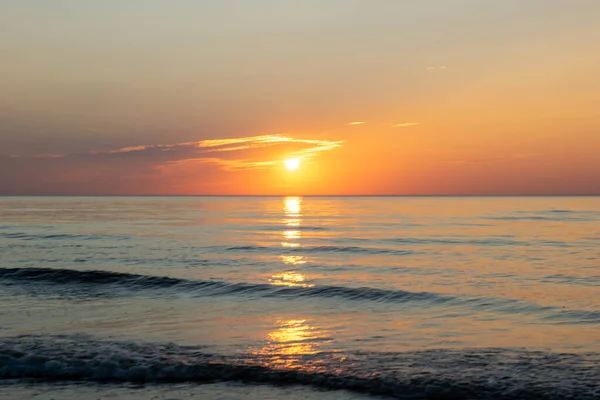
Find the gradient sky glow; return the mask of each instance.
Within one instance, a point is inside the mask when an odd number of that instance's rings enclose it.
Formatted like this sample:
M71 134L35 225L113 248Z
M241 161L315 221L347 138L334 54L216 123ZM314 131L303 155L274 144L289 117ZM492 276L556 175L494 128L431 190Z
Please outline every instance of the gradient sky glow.
M2 0L0 12L0 194L600 194L600 0L127 0ZM286 170L283 160L295 157L303 159L298 171Z

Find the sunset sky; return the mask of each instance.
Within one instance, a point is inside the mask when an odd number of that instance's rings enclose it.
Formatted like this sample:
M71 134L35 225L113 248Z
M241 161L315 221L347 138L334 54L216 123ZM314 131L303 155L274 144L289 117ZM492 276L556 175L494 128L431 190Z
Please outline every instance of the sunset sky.
M600 0L354 0L2 0L0 12L0 194L253 194L257 195L450 194L600 194ZM299 169L286 170L284 160L299 158Z

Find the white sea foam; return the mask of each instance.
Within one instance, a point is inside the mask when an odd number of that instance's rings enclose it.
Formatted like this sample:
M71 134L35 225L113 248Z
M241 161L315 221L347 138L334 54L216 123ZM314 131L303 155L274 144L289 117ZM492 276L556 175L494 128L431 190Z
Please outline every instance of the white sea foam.
M100 341L86 335L58 336L26 336L7 338L0 346L0 379L39 379L57 381L122 382L151 382L155 383L233 381L252 383L293 384L306 385L328 389L342 389L401 398L434 397L452 399L526 399L541 398L564 399L595 399L600 393L600 354L563 354L517 350L485 349L458 351L443 350L399 353L325 353L309 356L296 356L293 369L280 363L282 355L259 356L250 354L226 355L211 354L203 348L166 344Z

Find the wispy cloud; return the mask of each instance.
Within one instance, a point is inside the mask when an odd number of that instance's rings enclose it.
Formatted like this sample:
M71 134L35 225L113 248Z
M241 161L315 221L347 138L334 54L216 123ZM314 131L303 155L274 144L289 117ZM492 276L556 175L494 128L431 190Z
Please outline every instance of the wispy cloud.
M61 158L65 156L61 154L37 154L35 155L26 156L16 155L8 155L9 158L16 158L14 159L23 158L46 159Z
M426 69L429 72L442 71L447 69L447 67L442 65L438 66L427 66Z
M106 150L91 150L86 152L73 154L43 154L28 156L11 155L10 158L91 158L108 157L121 159L134 156L148 159L157 164L175 164L187 162L215 164L226 170L236 170L266 168L279 164L282 153L292 156L310 159L325 151L333 150L343 145L343 141L334 141L311 139L299 139L283 135L262 135L248 137L221 139L212 139L200 141L164 144L138 145ZM260 155L247 154L254 150L274 146L283 146L288 148L275 150L270 152L263 151ZM292 150L288 146L293 146Z
M410 127L419 125L422 123L416 122L407 122L403 123L393 124L392 127L398 127L396 128L406 127Z
M454 164L467 164L484 163L506 161L516 161L533 159L543 157L546 155L543 153L516 153L512 154L497 155L492 157L471 158L457 159L447 160L447 162Z
M378 126L385 127L398 127L396 128L407 127L416 126L422 124L419 122L407 122L391 124L388 122L378 122L374 123ZM364 125L368 123L367 121L354 121L356 122L351 122L347 124L350 126L359 126Z
M211 164L219 166L222 169L228 171L235 171L261 169L271 167L276 165L281 161L277 160L262 161L242 160L229 160L212 157L202 157L198 158L185 159L169 162L164 166L173 165L205 164Z

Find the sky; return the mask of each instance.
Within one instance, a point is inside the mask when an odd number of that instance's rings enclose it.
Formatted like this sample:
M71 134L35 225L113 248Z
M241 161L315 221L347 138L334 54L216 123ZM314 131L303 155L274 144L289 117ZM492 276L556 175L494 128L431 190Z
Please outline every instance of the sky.
M3 0L0 5L0 195L111 195L128 194L295 195L439 195L600 194L600 0L278 0ZM292 171L285 168L285 159L300 159L300 167Z

